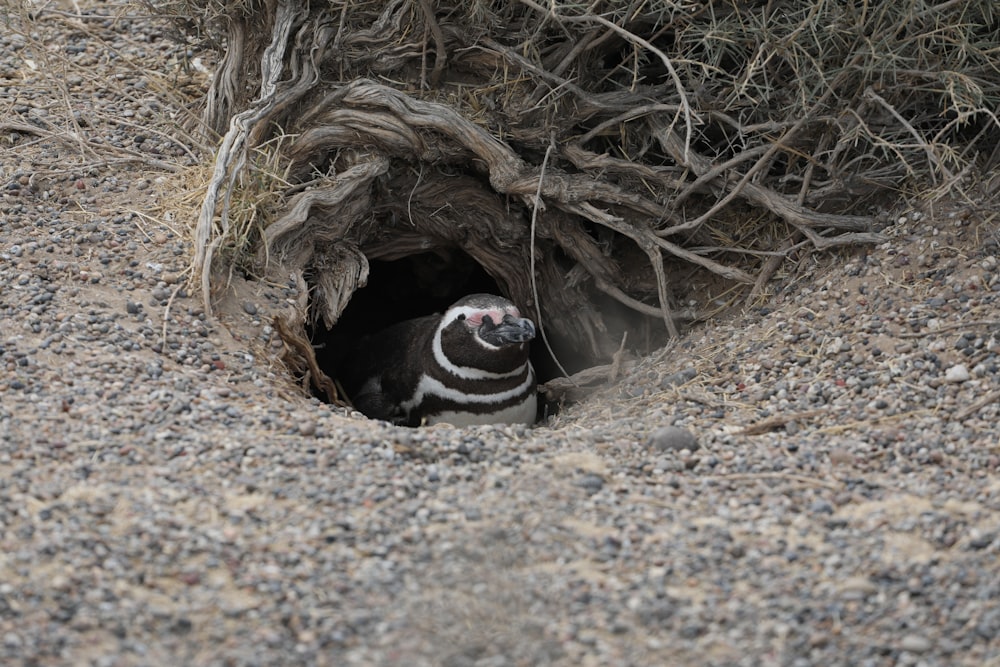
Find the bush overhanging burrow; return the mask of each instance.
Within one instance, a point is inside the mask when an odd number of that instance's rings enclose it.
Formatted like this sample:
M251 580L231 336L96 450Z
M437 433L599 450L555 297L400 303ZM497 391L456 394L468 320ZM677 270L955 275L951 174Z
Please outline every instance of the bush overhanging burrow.
M662 0L590 2L388 0L297 3L151 0L157 12L185 17L184 27L216 42L223 54L205 99L204 126L223 137L197 225L197 266L207 302L220 268L236 266L257 277L292 275L309 294L289 320L292 329L312 324L332 328L368 275L370 262L459 249L481 266L503 292L537 318L556 348L596 363L612 357L624 331L653 324L663 337L676 335L680 319L706 317L717 304L758 296L785 259L803 251L877 241L871 215L877 204L905 193L942 193L963 187L969 175L996 167L1000 134L1000 11L992 0L952 2L691 2Z

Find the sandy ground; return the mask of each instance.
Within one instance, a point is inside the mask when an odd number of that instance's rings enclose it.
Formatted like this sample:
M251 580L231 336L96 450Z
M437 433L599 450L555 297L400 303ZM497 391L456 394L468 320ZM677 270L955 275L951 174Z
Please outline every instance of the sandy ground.
M838 255L804 256L775 282L770 303L690 331L672 346L639 361L605 388L533 429L507 427L402 429L366 420L303 395L273 358L279 342L258 305L282 291L245 284L216 318L183 289L191 254L187 221L171 208L198 159L176 124L186 98L175 91L206 81L158 23L94 6L79 16L51 5L26 22L14 11L0 44L0 656L4 665L1000 665L1000 299L998 210L971 201L883 215L885 244Z

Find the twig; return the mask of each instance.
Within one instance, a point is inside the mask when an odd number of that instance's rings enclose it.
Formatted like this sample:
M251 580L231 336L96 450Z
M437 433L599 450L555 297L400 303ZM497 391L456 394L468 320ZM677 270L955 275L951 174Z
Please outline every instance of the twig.
M875 242L883 238L877 234L865 234L871 224L871 218L867 216L840 215L815 212L797 204L786 197L752 181L742 180L737 186L745 197L752 202L768 209L808 235L812 227L825 227L862 233L852 241L865 242ZM657 136L666 151L678 162L684 159L679 138L669 127L664 127L657 132ZM711 168L707 159L691 151L687 162L681 162L691 167L697 173L703 173ZM683 230L680 226L657 231L658 236L667 236ZM812 239L822 244L819 236ZM684 223L684 227L689 227L692 223ZM727 196L724 200L728 202L731 198ZM830 239L831 244L838 242Z
M941 162L935 154L933 148L928 144L917 130L891 105L870 87L865 90L864 97L876 102L891 114L914 138L918 145L922 147L927 157L929 164L943 173L950 182L954 177L950 170ZM935 169L931 168L930 173L935 185L937 184L937 177Z
M800 232L793 232L793 235L786 239L783 243L779 252L769 257L765 262L761 269L753 286L744 303L747 306L751 305L764 289L765 285L769 282L784 260L792 250L802 246L805 242L797 242L796 236Z
M781 473L777 472L769 473L741 473L722 475L709 475L701 478L705 479L723 481L749 481L772 480L783 480L795 482L827 488L833 490L838 490L842 488L841 484L827 481L816 478L790 473Z
M598 385L607 383L613 368L613 364L605 364L584 369L566 378L578 386ZM619 372L632 370L637 365L637 361L630 361L626 360L621 363L619 367ZM558 381L562 382L561 377Z
M705 185L741 163L755 158L759 159L771 150L772 146L765 143L744 151L698 175L683 191L679 193L673 202L673 206L678 206L692 194ZM688 224L693 228L701 224L698 218ZM751 170L756 172L756 164Z
M583 170L587 169L598 170L603 173L623 173L654 181L659 184L672 190L677 189L686 183L678 176L679 168L673 167L653 166L625 159L615 158L605 154L597 154L587 150L577 143L571 143L561 146L561 154L577 168Z
M672 255L703 267L710 271L728 279L734 280L748 284L752 284L754 280L749 274L737 268L723 265L689 251L658 237L648 230L634 227L628 224L621 218L602 211L589 203L568 203L561 206L566 210L575 213L609 228L631 239L645 251L647 245L651 243L665 250Z
M687 261L701 266L712 272L729 279L748 284L753 283L753 278L746 272L735 267L730 267L700 256L695 253L680 247L649 232L650 240L671 254Z
M441 29L435 17L433 8L431 4L430 0L420 0L420 4L424 14L427 25L433 36L435 43L435 59L430 78L430 82L433 87L437 87L440 82L442 73L447 61L446 43Z
M742 430L737 433L741 435L760 435L783 427L791 422L801 420L808 419L824 413L827 411L818 409L803 412L788 414L782 414L747 426Z
M658 308L651 306L631 297L615 286L600 278L595 277L595 284L599 290L610 296L624 305L640 313L653 317L661 317L661 312Z
M47 130L28 123L23 123L12 121L2 120L0 123L0 130L18 132L26 134L31 134L66 141L62 136L55 134Z
M852 431L858 429L870 429L873 425L887 423L910 422L918 418L933 414L934 410L922 409L918 409L902 413L872 417L820 428L814 432L821 434L838 434Z
M614 354L612 358L612 363L608 375L608 382L611 383L615 382L619 378L624 360L625 346L628 336L628 330L625 330L618 350Z
M663 259L656 245L660 240L647 230L639 230L625 223L622 219L599 210L589 203L567 205L566 210L574 210L585 217L617 231L634 241L648 256L656 277L661 316L671 338L677 338L679 334L671 313L668 299L666 275L663 266Z
M592 44L596 41L602 31L599 29L593 29L591 33L584 38L576 41L575 45L557 65L550 74L554 76L561 77L565 71L576 59L581 53L590 48ZM545 89L549 87L539 83L529 97L526 106L530 108L535 106L547 93Z
M539 173L536 193L532 210L529 246L530 279L534 303L538 320L538 327L547 350L554 362L565 377L569 379L569 374L559 360L551 346L542 319L542 312L538 294L537 283L535 272L535 248L537 229L537 220L538 212L541 207L541 197L542 187L548 162L552 152L555 148L555 140L553 136L546 150Z
M274 328L284 343L298 354L305 361L312 376L312 381L314 385L325 393L330 403L341 405L348 405L339 396L336 385L324 371L319 367L312 344L301 334L301 328L290 326L281 315L275 315L272 320ZM309 383L304 383L307 391Z
M538 11L552 16L558 20L568 22L595 22L613 31L628 41L641 46L656 55L661 61L671 77L680 102L680 113L683 113L686 129L684 149L685 156L690 148L693 133L693 127L696 116L689 103L685 89L669 57L661 50L646 40L605 18L594 14L586 14L578 16L569 16L556 13L552 7L546 8L531 0L519 0L523 3Z
M935 335L959 329L977 327L1000 327L1000 320L974 320L976 321L960 322L942 326L937 328L919 332L903 332L895 335L899 338L916 338Z
M537 76L552 85L553 89L564 88L572 92L578 97L591 103L595 102L594 96L587 91L573 83L536 65L511 49L487 37L483 37L477 45L469 48L476 48L491 51L500 55L507 60L521 68ZM531 108L538 105L539 99Z
M116 147L112 148L86 140L81 139L77 133L67 131L57 132L30 124L11 121L0 121L0 129L25 134L32 134L41 138L59 142L70 148L77 148L85 155L101 156L102 154L121 155L115 159L110 157L90 164L102 164L107 165L124 162L138 163L147 165L155 169L175 173L181 170L180 166L140 154L128 149Z
M585 369L565 378L554 378L539 386L539 391L546 395L547 399L551 401L565 400L574 401L579 400L603 387L612 384L611 374L615 364L606 364ZM623 360L619 367L619 372L627 373L631 371L637 366L638 362L631 360Z
M256 104L232 117L230 121L230 127L217 154L215 165L199 215L195 233L195 251L194 266L201 279L202 298L207 315L212 314L211 295L211 267L213 255L229 230L229 206L232 189L246 159L246 142L252 125L266 114L275 104L274 93L282 76L284 52L299 8L293 3L278 3L271 41L262 55L260 91ZM228 180L219 217L220 232L212 235L220 196Z
M598 124L576 140L580 146L587 143L606 129L614 125L631 120L653 113L664 111L676 113L680 108L677 104L667 104L658 103L639 106L630 109Z
M792 233L782 244L781 251L767 260L764 264L753 287L744 302L745 306L750 306L763 291L765 286L770 280L790 252L802 246L805 242L797 242L799 237L803 235L800 230ZM810 160L803 177L797 200L798 205L803 206L812 181L812 176L816 162ZM818 153L826 149L830 136L828 132L822 137L816 152Z
M932 14L936 14L941 15L948 10L955 6L964 4L967 0L946 0L946 1L931 6L921 11L914 14L912 20L915 21L926 17Z
M557 242L577 263L576 268L591 275L597 288L632 310L658 319L661 315L660 309L642 302L628 295L614 284L615 275L612 269L606 265L604 258L588 235L579 233L576 228L568 229L561 222L561 217L550 221L549 230L554 236Z
M982 408L994 402L1000 401L1000 390L995 390L988 393L965 408L957 412L950 421L962 421L978 411Z
M735 246L730 247L726 246L697 246L688 248L690 251L701 255L706 255L724 253L748 255L753 257L782 258L786 256L787 251L782 249L776 250L760 250Z

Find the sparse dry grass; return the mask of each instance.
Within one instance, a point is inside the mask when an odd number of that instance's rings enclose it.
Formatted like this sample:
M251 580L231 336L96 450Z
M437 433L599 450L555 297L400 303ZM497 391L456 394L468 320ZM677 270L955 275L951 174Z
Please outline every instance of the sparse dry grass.
M193 230L189 222L202 201L214 143L197 130L200 122L196 111L208 85L204 64L186 59L166 64L157 59L160 52L114 28L114 24L135 19L141 7L126 3L93 7L88 3L6 3L2 15L3 27L22 37L24 71L17 73L16 89L42 113L32 112L30 122L13 113L0 116L0 129L17 137L10 141L25 158L24 168L34 183L76 174L86 175L127 166L145 175L159 192L157 207L134 211L139 228L147 223L168 228L179 238L192 240ZM125 144L109 142L91 129L110 123L132 129L137 134L149 136L167 150L154 154ZM93 65L91 52L82 56L66 49L63 41L52 41L53 27L65 34L82 35L120 74L111 77ZM114 105L92 103L94 94L113 97L129 107L141 106L146 112L142 117L129 117L109 111ZM65 149L57 152L34 151L35 143L57 143ZM140 75L145 83L141 91L126 83ZM147 54L145 60L135 54Z

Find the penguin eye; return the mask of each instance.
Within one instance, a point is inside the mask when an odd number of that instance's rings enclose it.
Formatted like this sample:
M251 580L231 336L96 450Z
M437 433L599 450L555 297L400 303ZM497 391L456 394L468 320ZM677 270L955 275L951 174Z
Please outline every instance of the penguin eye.
M457 320L459 321L463 321L466 319L466 315L464 314L460 314L457 316Z

